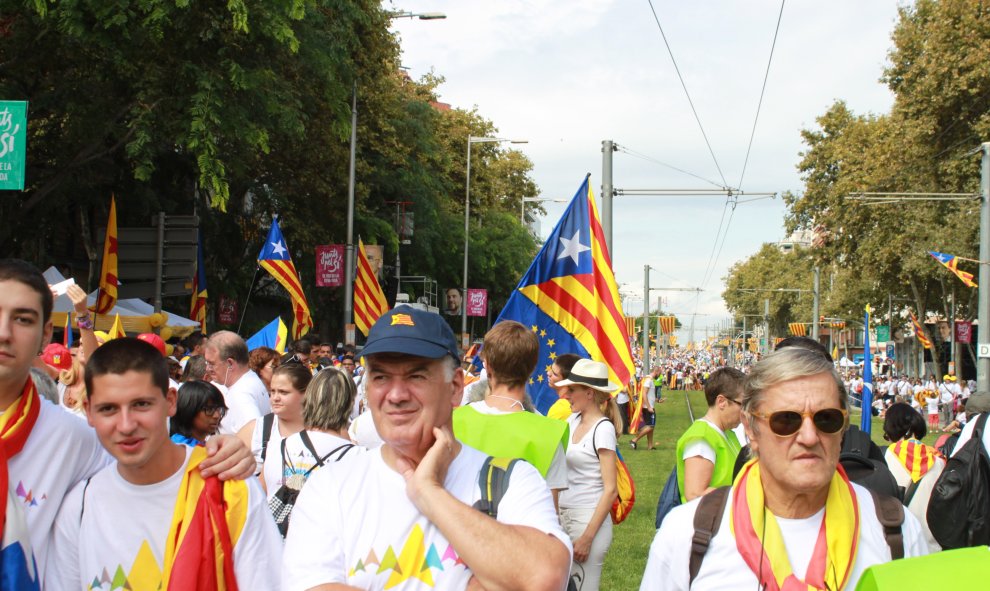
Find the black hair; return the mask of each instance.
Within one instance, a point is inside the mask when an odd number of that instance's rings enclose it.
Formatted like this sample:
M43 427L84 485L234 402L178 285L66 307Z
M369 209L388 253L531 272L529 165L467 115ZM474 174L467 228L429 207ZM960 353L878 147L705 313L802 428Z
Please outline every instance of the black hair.
M227 409L223 396L219 389L211 383L201 380L192 380L182 384L179 389L177 399L176 414L170 419L170 434L179 434L190 438L194 437L192 430L193 422L200 411L207 406L212 406Z
M293 351L297 353L310 354L312 350L312 345L310 341L306 339L298 339L293 345Z
M169 372L165 359L157 348L137 338L127 337L112 340L97 348L90 357L86 365L85 374L86 389L91 399L94 393L93 385L95 378L108 374L121 375L130 371L135 371L150 374L153 383L165 396L169 387Z
M561 379L568 379L571 371L576 362L582 358L578 355L573 353L564 353L554 359L554 364L556 364L560 370Z
M199 332L194 332L187 337L184 341L184 345L189 352L190 352L205 341L207 340L207 336Z
M23 260L9 258L0 260L0 281L16 281L29 287L38 293L41 298L42 324L46 324L51 317L53 308L53 295L44 276L34 265Z
M810 350L819 353L830 362L835 362L825 345L814 339L804 336L791 336L785 338L776 345L774 350L777 351L789 347L796 347Z
M927 436L927 428L926 423L922 415L908 404L902 402L893 404L887 409L883 426L884 438L891 442L896 442L910 435L919 440Z

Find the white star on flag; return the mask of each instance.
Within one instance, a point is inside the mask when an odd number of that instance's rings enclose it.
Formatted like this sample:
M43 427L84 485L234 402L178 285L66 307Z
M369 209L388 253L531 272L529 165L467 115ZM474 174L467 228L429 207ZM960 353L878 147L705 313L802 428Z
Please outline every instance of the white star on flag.
M572 238L568 239L561 237L559 239L564 248L558 256L558 259L564 258L570 256L573 260L575 264L578 264L580 253L591 250L589 246L586 246L580 243L579 238L580 231L576 230Z
M273 249L274 254L280 257L284 256L286 249L283 245L281 241L276 243L272 243Z

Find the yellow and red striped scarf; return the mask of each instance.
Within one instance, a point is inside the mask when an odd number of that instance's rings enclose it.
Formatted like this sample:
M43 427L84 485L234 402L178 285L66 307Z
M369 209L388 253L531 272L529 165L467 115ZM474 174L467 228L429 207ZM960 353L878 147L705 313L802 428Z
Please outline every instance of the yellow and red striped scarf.
M741 470L734 483L730 522L737 548L744 560L757 577L766 591L820 590L825 589L838 590L845 587L855 562L860 526L857 498L845 472L839 464L829 486L823 519L804 581L795 575L790 564L782 535L774 515L766 510L759 461L751 460Z
M0 417L0 464L0 499L7 499L9 492L9 477L7 465L9 461L21 451L36 422L40 412L40 399L33 381L29 376L19 398L7 408ZM6 511L0 514L0 532L3 532L6 524Z
M206 448L196 446L191 453L179 491L168 538L166 542L161 589L168 591L237 591L238 586L234 571L233 550L243 530L247 515L248 499L248 487L244 481L221 482L217 477L203 478L198 468L202 460L206 458Z
M915 439L903 439L891 446L892 453L910 475L912 482L918 482L934 466L937 453L935 449Z

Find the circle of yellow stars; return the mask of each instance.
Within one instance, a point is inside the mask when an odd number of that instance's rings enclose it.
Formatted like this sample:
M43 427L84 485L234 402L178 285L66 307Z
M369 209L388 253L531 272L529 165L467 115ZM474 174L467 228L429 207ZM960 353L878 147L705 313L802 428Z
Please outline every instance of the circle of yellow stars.
M544 371L541 373L536 373L535 378L531 376L529 380L529 384L532 385L537 382L542 384L544 382L546 374L550 371L552 364L556 359L558 355L552 349L556 344L554 338L547 338L547 333L545 329L541 329L536 325L531 325L530 329L537 336L539 340L543 341L549 349L548 356L550 364L545 365Z

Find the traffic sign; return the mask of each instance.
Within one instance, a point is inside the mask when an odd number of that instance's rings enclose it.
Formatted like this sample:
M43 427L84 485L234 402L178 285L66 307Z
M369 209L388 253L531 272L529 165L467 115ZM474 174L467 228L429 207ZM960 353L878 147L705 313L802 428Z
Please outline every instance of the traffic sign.
M978 358L990 358L990 343L978 343Z

